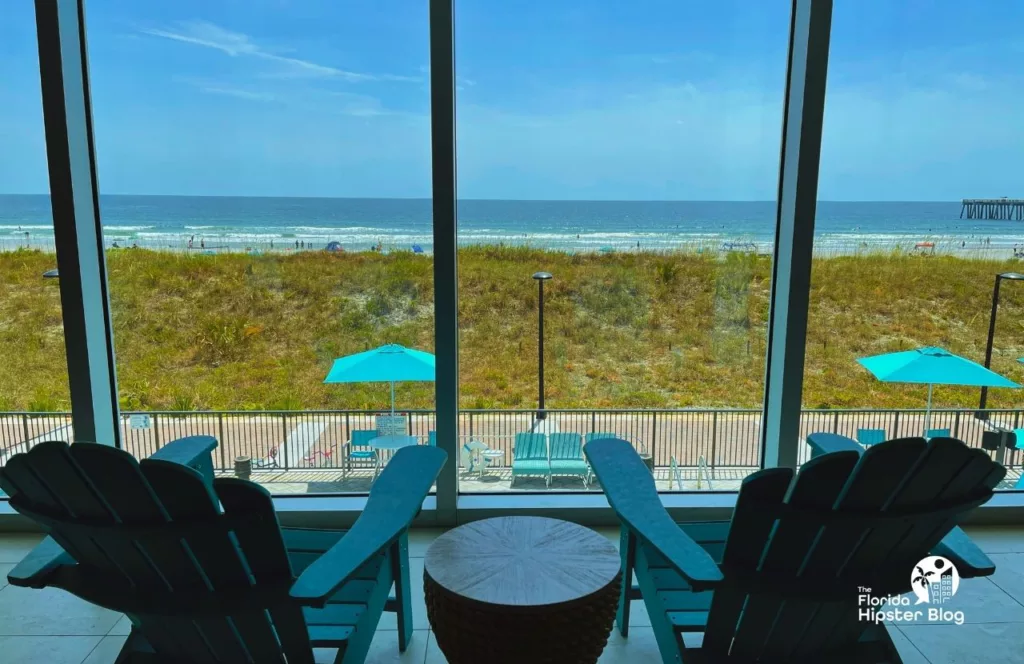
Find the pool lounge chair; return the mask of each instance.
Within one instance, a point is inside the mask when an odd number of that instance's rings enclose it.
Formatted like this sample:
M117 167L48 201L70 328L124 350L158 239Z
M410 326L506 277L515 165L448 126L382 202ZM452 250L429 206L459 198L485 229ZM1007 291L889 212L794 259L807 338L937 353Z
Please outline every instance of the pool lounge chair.
M550 459L546 435L541 433L518 433L515 437L513 453L510 488L514 486L517 476L540 476L545 478L547 486L550 486Z
M282 662L314 664L313 648L337 648L336 664L363 663L384 610L397 613L399 651L405 651L413 634L407 531L445 461L444 451L419 445L398 451L371 490L363 512L348 532L281 528L269 493L257 484L234 478L213 478L209 451L217 442L211 437L199 436L172 442L149 459L138 462L129 454L106 444L47 442L15 457L0 471L0 486L11 496L10 506L42 527L48 536L7 575L11 585L35 588L58 587L101 607L126 614L133 625L116 662Z
M875 429L871 428L863 429L858 428L856 434L856 441L867 447L884 442L885 442L887 435L885 429Z
M924 435L924 438L929 439L943 437L941 438L946 438L950 437L951 433L950 429L946 428L946 429L941 428L939 429L927 429Z
M624 581L615 625L627 636L631 600L643 599L663 662L857 663L902 662L885 626L860 619L861 587L870 587L872 599L910 591L913 567L928 555L941 555L955 563L962 579L993 574L995 566L955 524L960 515L986 502L1006 472L985 454L951 438L893 440L864 449L852 439L826 434L848 451L821 454L802 466L798 475L790 468L768 468L744 478L730 522L674 523L662 505L651 474L627 441L597 440L585 445L585 453L623 527L620 546ZM692 648L681 637L684 632L704 634L700 648ZM808 442L822 452L829 449L831 442L812 433Z
M345 461L345 468L346 474L353 464L363 465L372 463L374 470L373 476L375 480L381 469L380 456L377 450L370 446L369 441L377 437L379 433L373 429L368 430L352 430L348 441L344 444L342 457Z
M582 478L585 489L589 487L591 472L590 468L583 455L582 446L582 436L577 433L551 433L548 440L551 452L550 457L550 476L577 476Z

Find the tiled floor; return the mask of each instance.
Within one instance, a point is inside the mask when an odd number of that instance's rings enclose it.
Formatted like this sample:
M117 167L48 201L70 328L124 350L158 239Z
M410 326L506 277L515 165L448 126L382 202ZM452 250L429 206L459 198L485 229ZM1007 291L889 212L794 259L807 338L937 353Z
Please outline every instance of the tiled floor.
M999 567L994 577L965 581L951 608L964 611L965 624L912 624L890 629L906 664L964 664L977 663L1024 664L1024 529L970 529L970 534ZM34 591L6 585L6 574L40 539L35 535L0 535L0 660L5 664L101 664L113 661L130 628L127 620L118 614L91 606L59 590ZM394 616L386 613L375 637L368 663L444 664L444 659L429 631L422 596L422 564L426 549L440 530L415 530L410 537L416 632L411 647L399 656ZM625 641L614 632L600 661L604 664L658 662L658 651L642 605L636 603L632 614L630 638ZM332 651L318 652L317 661L332 662ZM616 533L610 529L603 531L616 542Z

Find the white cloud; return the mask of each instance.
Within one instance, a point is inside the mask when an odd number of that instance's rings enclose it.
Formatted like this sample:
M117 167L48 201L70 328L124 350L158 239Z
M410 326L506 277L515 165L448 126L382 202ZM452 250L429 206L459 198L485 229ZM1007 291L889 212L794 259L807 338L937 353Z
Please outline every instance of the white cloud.
M261 52L258 46L253 43L249 36L224 29L214 24L204 21L178 22L178 30L156 29L145 29L141 31L145 34L216 49L234 57L243 54L255 55Z
M282 65L283 70L266 74L271 77L286 78L337 78L350 82L382 81L405 82L420 82L420 78L390 74L374 74L349 71L303 59L281 55L268 50L255 42L251 36L226 29L206 21L195 20L178 22L174 29L154 28L142 30L143 34L218 50L232 57L247 56Z

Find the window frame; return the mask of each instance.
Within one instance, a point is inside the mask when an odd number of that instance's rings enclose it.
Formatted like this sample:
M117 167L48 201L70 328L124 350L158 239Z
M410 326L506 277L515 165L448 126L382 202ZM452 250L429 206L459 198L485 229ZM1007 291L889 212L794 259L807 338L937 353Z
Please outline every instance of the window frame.
M110 305L102 239L86 53L84 0L35 0L48 162L75 434L77 439L102 441L121 447ZM761 438L762 466L795 466L797 461L815 210L833 0L792 0L779 175L779 185ZM436 496L427 497L418 524L444 526L500 514L520 513L562 517L593 525L615 525L617 521L603 494L459 494L457 473L459 412L456 125L456 95L453 0L429 0L430 75L436 362L437 442L450 458L438 479ZM318 525L352 522L365 505L366 496L274 496L283 524ZM662 494L663 502L676 518L705 519L728 518L735 503L736 492ZM1001 494L971 517L971 522L1014 522L1024 511L1024 492ZM0 500L0 528L26 528L27 523Z

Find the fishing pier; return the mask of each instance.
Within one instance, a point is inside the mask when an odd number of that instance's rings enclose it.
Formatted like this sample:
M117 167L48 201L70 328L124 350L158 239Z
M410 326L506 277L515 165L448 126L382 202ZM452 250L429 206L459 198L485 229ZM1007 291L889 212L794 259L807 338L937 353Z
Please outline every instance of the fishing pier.
M1024 199L998 198L1000 199L963 199L960 218L974 219L997 220L1024 220Z

